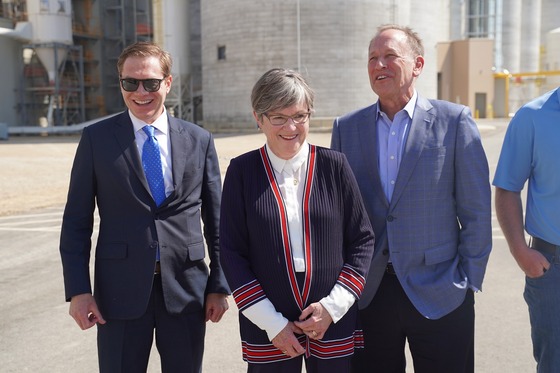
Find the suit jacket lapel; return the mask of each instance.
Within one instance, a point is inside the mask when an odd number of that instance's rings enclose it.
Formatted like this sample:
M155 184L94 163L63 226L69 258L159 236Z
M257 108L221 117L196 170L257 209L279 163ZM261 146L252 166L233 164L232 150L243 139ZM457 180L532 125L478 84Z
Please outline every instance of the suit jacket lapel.
M384 196L381 198L388 207L388 202L385 196L379 174L378 147L378 137L376 120L377 110L377 104L375 104L363 111L363 117L358 128L360 145L363 156L366 161L364 163L368 164L368 173L371 179L372 192L377 196Z
M137 148L132 122L127 111L126 111L116 117L116 124L114 127L114 132L118 142L122 149L124 156L131 166L131 168L147 191L150 193L149 186L145 177L140 157Z
M424 146L428 133L432 126L435 118L435 113L432 113L433 107L428 100L418 96L416 107L413 116L406 142L402 160L400 166L391 201L391 205L395 205L402 194L410 178Z
M189 150L193 148L191 140L184 128L178 119L170 116L168 116L169 129L171 146L172 169L174 188L178 188L183 177L187 163L187 160L193 159L193 155L188 154ZM175 190L171 196L172 196L177 191Z

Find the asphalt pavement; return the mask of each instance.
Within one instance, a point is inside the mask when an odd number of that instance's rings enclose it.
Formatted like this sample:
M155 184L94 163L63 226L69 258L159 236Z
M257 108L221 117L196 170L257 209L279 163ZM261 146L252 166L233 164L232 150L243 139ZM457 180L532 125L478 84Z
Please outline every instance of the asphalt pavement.
M64 300L61 267L58 251L59 230L70 168L78 137L65 139L42 138L11 138L7 141L0 141L0 169L4 170L0 182L0 323L0 372L62 372L97 372L96 333L94 328L86 331L81 331L68 314L68 305ZM493 247L482 292L476 294L476 371L483 373L523 373L536 371L532 356L527 308L522 297L524 277L509 253L505 240L493 215ZM246 364L242 362L237 320L237 309L230 298L230 309L219 324L208 324L203 371L211 373L240 373L246 371ZM234 135L216 135L215 140L223 175L231 158L264 145L264 135L256 133ZM503 120L481 120L479 123L490 166L491 176L494 172L507 121ZM309 134L309 142L328 147L330 140L330 132L316 129ZM158 355L154 348L150 361L149 372L160 372ZM407 372L414 372L410 363Z

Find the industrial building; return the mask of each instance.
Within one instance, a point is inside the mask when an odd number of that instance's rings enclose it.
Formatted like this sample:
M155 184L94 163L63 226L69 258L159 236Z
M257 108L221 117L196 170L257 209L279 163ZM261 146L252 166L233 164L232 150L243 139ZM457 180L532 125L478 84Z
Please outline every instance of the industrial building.
M389 23L406 24L418 32L424 40L426 65L416 85L420 93L428 97L436 97L469 105L477 117L508 116L526 101L560 84L560 0L434 0L428 3L416 0L35 0L0 0L0 48L2 52L0 122L7 124L12 133L32 132L36 129L54 133L79 129L81 125L123 110L116 66L117 57L125 46L139 40L153 40L171 53L174 59L172 92L168 96L165 106L176 116L193 121L213 131L236 131L254 128L249 98L252 86L258 77L272 67L287 67L301 71L309 80L316 93L316 110L312 120L313 126L330 126L334 117L372 103L376 98L370 88L367 73L367 47L378 25Z
M200 22L188 20L192 5L194 18L198 17L200 1L111 0L2 0L0 11L0 46L4 68L0 72L0 78L4 83L1 89L3 99L0 104L0 122L7 123L14 132L35 132L32 127L37 127L44 132L65 132L66 127L73 126L121 111L125 108L120 92L116 62L123 48L136 41L152 40L164 46L174 56L173 85L166 104L168 108L174 115L195 120L201 96L200 59L200 54L190 53L190 35L198 35L192 42L193 47L200 49L200 32L189 27L200 29Z

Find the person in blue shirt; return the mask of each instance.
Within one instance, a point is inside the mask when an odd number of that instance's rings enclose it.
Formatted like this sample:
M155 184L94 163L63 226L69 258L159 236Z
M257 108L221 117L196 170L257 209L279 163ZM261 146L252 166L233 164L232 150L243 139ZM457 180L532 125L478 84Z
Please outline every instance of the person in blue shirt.
M524 296L529 309L534 356L537 362L537 372L560 372L560 285L560 177L560 87L528 103L518 110L508 126L493 183L496 188L495 200L497 217L513 256L526 276ZM525 221L523 223L523 207L521 192L528 181ZM524 230L531 236L527 244Z

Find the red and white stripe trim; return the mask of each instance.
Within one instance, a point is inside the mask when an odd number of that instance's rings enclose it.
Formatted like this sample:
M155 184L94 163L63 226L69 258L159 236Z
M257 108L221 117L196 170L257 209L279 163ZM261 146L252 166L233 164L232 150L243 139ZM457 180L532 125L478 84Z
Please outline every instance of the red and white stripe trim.
M353 294L358 299L359 299L363 291L365 284L366 279L352 267L346 263L343 267L341 272L337 281L340 284Z
M265 294L263 289L259 282L256 279L236 289L232 293L237 306L240 311L242 311L252 305L256 303L265 298Z

